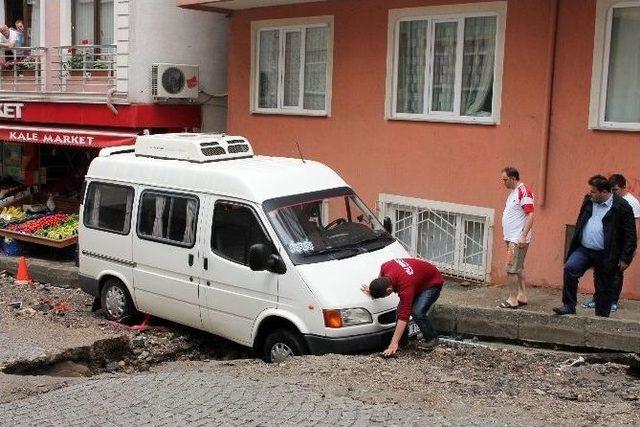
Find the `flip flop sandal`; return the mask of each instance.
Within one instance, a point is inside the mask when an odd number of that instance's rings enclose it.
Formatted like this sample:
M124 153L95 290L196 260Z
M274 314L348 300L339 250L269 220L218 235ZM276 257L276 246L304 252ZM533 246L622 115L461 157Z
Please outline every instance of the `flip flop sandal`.
M516 305L512 305L506 301L504 301L498 305L499 308L510 309L516 309L520 306Z

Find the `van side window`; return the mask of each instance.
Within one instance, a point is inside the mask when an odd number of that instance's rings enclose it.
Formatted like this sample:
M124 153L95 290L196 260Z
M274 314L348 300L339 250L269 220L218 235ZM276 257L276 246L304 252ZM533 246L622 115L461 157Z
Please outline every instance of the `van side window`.
M104 183L92 182L89 186L85 200L84 223L86 227L127 235L130 229L131 212L132 208L134 192L133 188L125 186Z
M252 209L246 206L229 202L216 202L214 210L211 240L211 247L214 252L223 257L244 265L248 265L248 260L249 248L253 245L258 243L271 244Z
M141 198L138 221L138 234L141 238L159 241L180 246L191 247L195 244L199 202L197 198L193 196L147 191L143 191Z

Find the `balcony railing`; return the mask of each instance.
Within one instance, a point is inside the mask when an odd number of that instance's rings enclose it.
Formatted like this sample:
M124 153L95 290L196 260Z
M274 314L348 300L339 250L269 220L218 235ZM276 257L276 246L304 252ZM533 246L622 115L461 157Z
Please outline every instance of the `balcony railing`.
M44 79L43 70L46 66L46 57L47 49L39 47L15 47L9 50L5 50L4 54L0 58L0 64L1 68L0 77L0 91L25 92L40 92L46 90Z
M53 84L56 90L60 92L103 93L111 87L115 86L116 45L77 45L54 47L55 55L51 63L55 81Z
M6 49L4 56L0 56L1 71L0 76L0 93L21 93L51 95L61 94L78 95L103 95L116 86L116 45L78 45L74 46L59 46L50 48L34 47L25 47Z

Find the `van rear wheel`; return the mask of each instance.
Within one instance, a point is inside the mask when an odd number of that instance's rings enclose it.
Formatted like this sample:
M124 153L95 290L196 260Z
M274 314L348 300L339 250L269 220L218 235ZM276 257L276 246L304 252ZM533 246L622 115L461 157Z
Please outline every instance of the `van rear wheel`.
M284 361L291 357L303 355L305 354L305 346L301 336L297 333L288 329L277 329L269 334L264 341L262 352L263 360L268 363L279 363Z
M108 320L115 321L121 323L127 323L132 322L136 314L136 310L126 286L116 279L108 279L103 286L101 293L101 304L104 310L105 316Z

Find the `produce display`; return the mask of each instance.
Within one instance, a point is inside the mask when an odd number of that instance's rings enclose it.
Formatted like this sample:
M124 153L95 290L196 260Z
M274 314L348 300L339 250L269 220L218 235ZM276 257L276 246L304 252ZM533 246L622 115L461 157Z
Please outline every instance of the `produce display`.
M63 222L58 225L52 227L39 229L33 234L37 236L42 236L51 239L58 240L62 240L67 239L74 236L78 234L78 223L79 219L77 214L69 215L67 219Z
M15 220L19 220L24 218L27 214L19 207L12 206L10 207L3 207L0 213L0 219L10 222Z
M69 238L77 234L78 224L78 215L75 214L71 215L59 213L60 214L48 214L35 219L31 219L20 223L10 224L6 227L7 230L25 234L29 234L50 239L61 240Z

